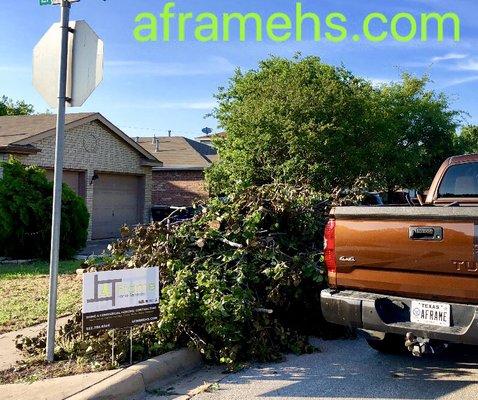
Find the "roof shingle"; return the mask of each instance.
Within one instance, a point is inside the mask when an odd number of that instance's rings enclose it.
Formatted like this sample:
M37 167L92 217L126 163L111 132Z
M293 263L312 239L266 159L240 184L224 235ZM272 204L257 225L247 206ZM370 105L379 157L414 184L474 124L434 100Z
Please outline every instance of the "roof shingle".
M188 138L175 136L176 137L157 137L156 140L160 142L157 150L153 137L143 137L138 139L138 143L150 153L163 163L163 168L169 168L186 169L191 168L198 169L208 167L217 157L217 153L215 149L210 146Z
M35 141L44 135L50 135L55 133L57 115L51 114L42 114L40 115L14 116L0 116L0 151L5 152L33 152L38 151L35 147ZM66 129L86 123L96 121L102 124L110 131L137 151L153 165L151 166L161 165L154 156L128 136L99 113L74 113L66 115L65 119Z
M195 139L198 139L199 141L206 140L212 140L213 138L218 137L222 138L226 137L226 132L220 132L216 133L207 135L200 136Z
M56 125L56 115L52 114L43 114L39 115L15 116L0 116L0 146L8 146L13 145L37 135L54 129ZM78 121L92 116L96 113L75 113L75 114L66 114L66 124Z

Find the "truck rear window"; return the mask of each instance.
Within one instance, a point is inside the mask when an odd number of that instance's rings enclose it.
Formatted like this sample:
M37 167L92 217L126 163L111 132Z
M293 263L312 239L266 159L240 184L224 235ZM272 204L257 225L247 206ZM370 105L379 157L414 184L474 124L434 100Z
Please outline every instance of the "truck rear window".
M446 172L439 187L438 197L478 197L478 163L474 162L475 163L468 163L451 166Z

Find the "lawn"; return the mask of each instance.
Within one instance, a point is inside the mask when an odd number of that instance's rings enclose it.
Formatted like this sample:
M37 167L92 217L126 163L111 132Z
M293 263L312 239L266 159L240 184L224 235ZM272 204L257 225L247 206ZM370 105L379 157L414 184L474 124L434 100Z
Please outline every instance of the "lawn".
M37 261L32 263L21 265L0 265L0 334L20 329L46 321L47 317L49 280L49 267L48 262ZM58 305L57 310L58 316L67 315L77 310L81 305L81 292L82 280L75 272L80 265L82 261L61 261L59 267Z

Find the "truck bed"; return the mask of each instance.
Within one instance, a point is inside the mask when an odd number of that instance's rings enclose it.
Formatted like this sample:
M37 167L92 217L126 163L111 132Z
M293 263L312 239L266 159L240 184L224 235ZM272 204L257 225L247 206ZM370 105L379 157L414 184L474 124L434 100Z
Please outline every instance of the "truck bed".
M474 220L478 222L478 206L453 206L449 207L439 206L425 206L421 207L401 206L351 206L347 207L338 207L331 210L331 217L343 219L360 219L364 218L369 219L392 219L396 220L411 219L427 219L425 220L436 219L449 221L464 220Z
M332 210L331 217L336 220L335 235L335 246L337 266L335 273L329 271L329 282L331 286L340 289L350 289L376 293L390 294L430 300L443 300L478 304L478 207L439 207L435 206L415 207L339 207Z

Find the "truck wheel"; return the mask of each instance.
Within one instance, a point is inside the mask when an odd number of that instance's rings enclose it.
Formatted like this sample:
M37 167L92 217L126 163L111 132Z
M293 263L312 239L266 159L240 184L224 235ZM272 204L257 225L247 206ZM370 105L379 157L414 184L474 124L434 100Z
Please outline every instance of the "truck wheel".
M377 351L388 354L400 354L405 352L405 348L404 343L405 339L398 335L387 333L383 339L373 338L366 339L370 347Z

